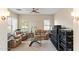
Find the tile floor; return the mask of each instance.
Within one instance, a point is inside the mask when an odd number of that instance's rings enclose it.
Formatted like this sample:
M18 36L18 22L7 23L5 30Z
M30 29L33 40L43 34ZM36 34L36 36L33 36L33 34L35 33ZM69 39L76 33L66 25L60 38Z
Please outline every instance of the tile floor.
M33 43L33 44L30 48L29 45L31 41L23 41L22 44L17 47L18 48L11 49L11 51L56 51L56 49L53 45L50 40L44 40L40 42L42 43L41 46L39 44L35 43Z

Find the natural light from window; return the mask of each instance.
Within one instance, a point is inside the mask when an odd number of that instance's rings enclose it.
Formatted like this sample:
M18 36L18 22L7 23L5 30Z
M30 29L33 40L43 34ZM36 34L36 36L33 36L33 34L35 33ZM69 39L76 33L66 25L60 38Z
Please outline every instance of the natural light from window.
M50 20L44 20L44 30L50 30Z
M14 17L10 17L12 16L8 17L7 22L8 20L8 28L9 32L14 32L17 28L17 19Z

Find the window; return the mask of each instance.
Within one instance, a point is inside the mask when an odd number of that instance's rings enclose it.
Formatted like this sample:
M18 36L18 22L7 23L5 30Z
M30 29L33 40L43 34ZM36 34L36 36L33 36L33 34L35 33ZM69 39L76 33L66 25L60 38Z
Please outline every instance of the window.
M17 28L17 18L13 17L12 18L12 31L14 32Z
M11 18L12 17L8 17L7 21L8 23L8 29L10 33L12 31L11 27L12 29L11 21L12 23Z
M21 28L23 32L29 31L28 30L28 21L26 20L21 20Z
M17 28L17 18L9 16L7 20L8 24L8 28L9 32L14 32Z
M50 20L44 20L44 30L50 30Z

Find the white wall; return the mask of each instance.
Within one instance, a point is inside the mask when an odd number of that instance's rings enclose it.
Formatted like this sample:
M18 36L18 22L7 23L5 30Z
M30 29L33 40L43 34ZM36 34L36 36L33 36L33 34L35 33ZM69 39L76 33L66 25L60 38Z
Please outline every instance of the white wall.
M7 29L8 31L7 26L7 21L6 20L8 19L4 20L0 19L0 51L7 51ZM1 9L4 10L4 8L2 9L1 7L0 10L1 12ZM5 10L6 12L7 10L8 9Z
M29 31L31 31L31 26L37 26L35 27L43 29L44 27L43 28L44 24L43 23L45 19L49 19L51 23L52 27L54 23L53 16L54 15L19 15L19 28L21 28L21 22L24 21L27 23L28 21L29 27Z
M77 20L73 21L73 25L74 33L74 50L78 50L79 52L79 21L75 21Z
M6 51L7 49L7 25L6 21L2 21L0 18L0 50L2 51Z
M53 24L57 25L61 25L69 28L73 28L73 21L71 20L73 20L71 15L72 9L66 9L68 8L64 9L56 13L54 17L55 23Z
M75 43L74 46L75 49L73 50L78 50L79 52L79 20L75 19L73 19L73 23L74 35L74 40L75 38L74 43ZM78 10L77 8L78 12L76 12L73 8L73 10L76 14L77 13L79 12L79 8Z

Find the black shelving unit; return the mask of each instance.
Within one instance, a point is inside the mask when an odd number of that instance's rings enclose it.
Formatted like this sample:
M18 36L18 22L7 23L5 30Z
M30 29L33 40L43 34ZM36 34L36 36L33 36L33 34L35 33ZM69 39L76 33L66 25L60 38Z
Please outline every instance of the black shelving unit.
M62 26L60 25L55 25L52 29L50 33L49 34L50 39L51 41L58 51L73 51L73 30L68 29L66 28L62 28Z
M51 41L58 51L59 49L59 30L61 29L61 25L55 25L52 29L52 30L49 36Z
M65 29L61 29L60 32L61 32L61 36L59 42L59 47L60 51L73 51L73 30Z

